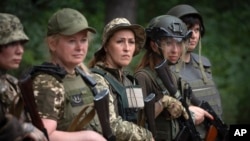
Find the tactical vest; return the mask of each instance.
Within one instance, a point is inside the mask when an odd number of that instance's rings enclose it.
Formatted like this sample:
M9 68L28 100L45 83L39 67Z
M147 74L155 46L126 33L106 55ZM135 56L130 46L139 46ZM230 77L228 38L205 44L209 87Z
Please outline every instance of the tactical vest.
M88 112L89 114L93 109L93 97L93 92L89 85L88 86L88 82L85 82L85 81L79 73L75 76L67 76L65 70L60 70L64 68L61 68L47 63L35 68L34 74L37 75L40 73L45 73L49 74L53 76L60 82L63 84L65 92L65 96L64 107L63 118L58 120L57 129L60 130L65 131L69 130L69 125L73 122L75 117L77 117L84 107L90 105L84 112L83 114L79 115L80 116L79 120L84 119ZM97 115L96 117L95 115L93 120L92 118L89 123L81 129L76 129L79 130L89 130L94 130L100 132L101 132L101 129Z
M174 70L176 73L180 75L180 77L188 82L192 88L192 90L195 96L200 100L204 100L208 102L219 117L223 116L222 115L221 97L220 96L216 86L212 78L211 71L211 64L209 60L207 58L203 57L202 56L202 61L206 77L207 77L206 82L202 77L202 73L199 67L199 59L197 54L192 53L191 56L191 60L189 64L185 64L184 68L182 68L179 70L178 68Z
M173 140L179 131L179 125L177 120L174 120L166 119L165 115L161 115L157 117L155 121L156 127L157 136L156 140L164 141ZM146 73L151 79L154 84L159 87L159 88L164 95L169 95L169 93L167 89L164 85L162 81L158 76L155 71L153 71L148 67L144 67L146 68L139 70ZM175 77L176 76L172 74L173 79L174 78L174 82L177 82L177 77ZM179 97L180 96L179 94L181 93L177 93L175 96L175 97ZM174 84L177 85L177 84L178 83Z
M115 77L114 77L110 74L101 69L97 68L93 68L90 70L94 73L96 73L104 77L109 83L112 87L113 89L113 93L115 93L117 94L118 104L118 112L119 114L124 120L129 121L136 123L138 122L138 111L143 107L136 107L130 108L129 103L129 98L128 100L126 89L129 88L134 88L139 86L132 85L132 82L130 86L125 86L118 81L117 81Z
M82 79L80 75L78 75L74 78L68 78L66 77L63 79L62 80L65 91L64 113L63 119L59 120L58 127L58 129L62 130L66 130L69 125L72 121L78 114L82 109L84 105L94 104L93 103L93 95L90 89ZM88 127L84 127L84 129L93 129L93 127L95 127L94 123L89 123L91 124L86 126ZM85 111L88 113L92 109L89 109ZM85 114L82 116L84 117L87 115ZM92 126L92 127L89 126L93 125Z

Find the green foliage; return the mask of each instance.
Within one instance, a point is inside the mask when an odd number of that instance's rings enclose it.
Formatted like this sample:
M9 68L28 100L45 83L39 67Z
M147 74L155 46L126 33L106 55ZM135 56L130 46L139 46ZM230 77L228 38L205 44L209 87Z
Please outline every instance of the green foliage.
M164 14L173 6L182 3L190 4L197 8L203 16L206 28L206 32L202 42L202 54L208 57L213 65L213 75L222 97L224 113L223 117L227 123L250 123L249 119L250 115L250 106L248 100L250 99L248 83L249 85L248 75L250 68L248 64L250 61L249 53L250 55L250 43L248 40L248 35L250 32L250 25L249 21L250 15L248 11L250 4L248 1L244 1L224 0L220 1L214 0L207 1L193 0L158 0L153 2L150 0L138 0L137 23L146 27L148 23L153 17ZM46 35L46 28L49 17L59 8L68 7L74 8L82 12L86 17L88 19L89 25L96 28L98 32L94 37L93 41L90 45L88 54L85 60L86 64L91 59L95 52L101 45L101 38L104 25L105 13L105 1L95 0L69 0L65 1L61 0L19 0L10 0L6 1L0 1L1 8L0 11L14 14L18 16L24 25L26 32L30 38L30 40L26 45L22 64L20 70L12 73L18 75L29 66L39 64L43 61L49 59L47 48L44 42L44 39ZM133 72L143 54L143 52L134 58L132 63L127 69Z
M219 9L226 7L231 9L226 9L222 12L218 11L214 11L211 9L205 9L204 14L214 18L205 18L207 31L203 43L203 53L210 58L213 64L213 71L214 77L217 83L222 96L224 112L224 119L229 123L239 123L243 122L248 123L250 122L249 117L249 112L240 112L245 110L250 105L246 102L250 98L248 94L249 89L247 85L249 80L248 81L247 74L250 66L246 65L249 61L249 55L250 51L247 47L249 46L249 42L247 42L247 33L249 33L249 21L250 15L247 11L248 3L243 6L239 7L231 7L220 5L222 7L216 7Z

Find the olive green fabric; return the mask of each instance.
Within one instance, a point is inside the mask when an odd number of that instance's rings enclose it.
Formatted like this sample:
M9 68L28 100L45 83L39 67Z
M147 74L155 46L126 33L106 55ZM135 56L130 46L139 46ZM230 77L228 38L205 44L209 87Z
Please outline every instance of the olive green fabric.
M72 35L83 30L87 30L93 33L96 33L96 30L93 28L88 26L88 23L85 17L78 11L74 9L68 8L64 8L57 11L57 12L52 15L48 22L47 36L53 35L53 34Z
M163 94L165 94L169 95L167 90L160 79L156 74L156 73L147 67L145 68L140 70L135 73L135 77L140 85L146 86L144 87L143 88L143 92L147 94L154 93L156 94L156 100L159 100L160 97L163 97ZM169 117L169 113L164 108L164 111L155 119L156 125L156 132L157 136L156 141L168 141L173 140L179 131L179 125L177 121L178 120L171 120L167 117Z
M43 68L46 68L46 65L48 66L47 68L52 68L53 64L49 64L44 64L44 66L42 65L39 73L39 70L33 74L34 79L33 84L34 93L38 107L39 115L40 113L41 118L51 119L58 122L57 127L58 130L67 131L69 125L82 109L86 105L93 103L93 94L91 90L84 80L83 80L81 76L77 74L67 74L61 77L56 77L58 72L64 72L60 71L60 67L54 65L55 68L52 70L43 70ZM101 133L101 127L96 113L93 120L91 120L89 124L82 128L82 130L88 129L89 130L93 130ZM86 110L87 114L93 108L90 108ZM83 119L86 114L83 114ZM99 91L99 86L98 89Z
M58 129L62 130L66 130L68 126L72 121L72 119L74 119L82 109L83 107L83 105L88 105L92 103L93 103L93 95L91 91L88 86L84 83L80 75L79 74L76 78L72 78L70 77L63 79L63 84L65 91L65 96L66 100L64 104L64 117L63 119L58 121ZM95 124L96 120L94 123L91 123L85 127L81 128L84 129L93 129L97 130L97 128ZM91 108L91 106L86 112L82 117L83 119L86 114L86 113L90 112Z

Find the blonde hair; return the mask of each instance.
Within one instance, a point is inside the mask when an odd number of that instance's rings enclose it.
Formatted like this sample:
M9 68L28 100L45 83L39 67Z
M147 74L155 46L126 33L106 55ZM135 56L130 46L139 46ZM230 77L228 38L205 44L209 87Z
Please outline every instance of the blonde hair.
M90 71L86 65L82 62L83 63L81 63L77 66L82 70L88 75L92 75L90 73Z
M51 58L52 61L54 56L53 54L51 50L50 51L51 42L55 42L57 44L59 41L62 35L63 36L65 35L57 34L52 34L54 35L47 36L45 39L45 41L47 45ZM86 65L82 62L83 63L81 63L77 66L82 70L88 75L92 75L90 73L90 71ZM93 33L89 32L87 34L88 42L91 42L93 39Z

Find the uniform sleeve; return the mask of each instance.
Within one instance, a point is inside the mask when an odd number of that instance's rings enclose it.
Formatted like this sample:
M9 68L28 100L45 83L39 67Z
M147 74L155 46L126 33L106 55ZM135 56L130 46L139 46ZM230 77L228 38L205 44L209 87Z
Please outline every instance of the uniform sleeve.
M64 99L64 88L62 84L52 76L50 75L44 74L40 74L34 78L33 85L34 94L37 105L38 111L41 117L44 118L56 120L63 114L63 109L62 111Z
M93 77L97 82L96 87L98 92L100 92L100 91L105 89L109 89L109 87L107 83L106 84L105 80L101 75L97 74L94 74L92 75Z
M121 118L115 111L114 104L114 99L112 95L110 93L109 98L109 108L110 122L112 130L114 133L117 139L125 141L149 141L153 138L151 132L143 127L141 127L131 122L126 121Z

